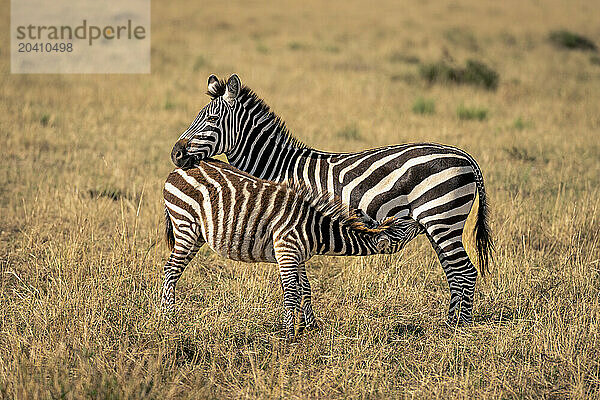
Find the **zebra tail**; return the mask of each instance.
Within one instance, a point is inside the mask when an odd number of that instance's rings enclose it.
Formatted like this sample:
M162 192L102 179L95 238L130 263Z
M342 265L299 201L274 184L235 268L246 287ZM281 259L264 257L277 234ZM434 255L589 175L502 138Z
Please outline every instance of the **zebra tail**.
M165 239L168 247L170 251L173 251L175 243L175 239L173 231L173 226L168 210L165 205Z
M479 202L477 218L473 233L475 237L480 272L482 276L489 272L489 264L492 260L494 248L491 229L489 223L489 206L487 201L482 173L477 164L473 159L477 188L479 196Z

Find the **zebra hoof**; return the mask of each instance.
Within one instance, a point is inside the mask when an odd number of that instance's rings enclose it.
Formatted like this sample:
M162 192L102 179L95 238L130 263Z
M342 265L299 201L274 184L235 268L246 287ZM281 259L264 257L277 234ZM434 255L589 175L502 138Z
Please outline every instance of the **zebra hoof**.
M310 325L307 325L305 328L305 329L307 332L316 331L320 330L320 325L317 323L315 322Z
M449 317L446 321L446 325L451 329L468 327L473 325L472 319L471 318L467 318L459 317L460 318L453 317Z
M163 303L160 308L159 311L163 317L169 319L173 319L176 315L175 304L171 303Z
M302 325L298 327L296 331L296 336L298 336L302 334L306 330L306 326L302 326Z

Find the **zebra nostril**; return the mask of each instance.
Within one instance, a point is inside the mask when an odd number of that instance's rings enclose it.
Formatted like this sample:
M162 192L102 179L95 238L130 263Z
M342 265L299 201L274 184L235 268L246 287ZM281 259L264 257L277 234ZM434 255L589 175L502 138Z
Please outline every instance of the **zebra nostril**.
M174 146L171 153L171 159L173 162L177 167L181 167L183 165L181 165L185 159L187 155L186 144L187 146L187 141L183 141L179 140Z

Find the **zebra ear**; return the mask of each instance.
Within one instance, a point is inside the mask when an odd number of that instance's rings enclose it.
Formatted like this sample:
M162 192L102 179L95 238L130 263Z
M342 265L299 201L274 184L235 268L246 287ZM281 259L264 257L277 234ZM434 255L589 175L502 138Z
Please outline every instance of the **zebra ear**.
M211 93L216 93L219 82L219 81L216 75L212 74L211 74L208 79L208 92Z
M228 80L226 85L226 89L223 97L229 104L233 103L239 94L241 89L241 82L239 78L236 74L232 74Z

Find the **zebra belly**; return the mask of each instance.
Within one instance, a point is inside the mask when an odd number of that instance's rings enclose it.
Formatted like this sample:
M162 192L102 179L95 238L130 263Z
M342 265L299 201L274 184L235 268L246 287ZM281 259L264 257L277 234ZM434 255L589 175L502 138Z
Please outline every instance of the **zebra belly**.
M234 242L224 240L218 241L212 241L208 242L209 246L214 251L222 257L237 261L252 262L268 262L272 263L276 262L274 252L273 241L269 238L260 238L244 237L242 240Z

